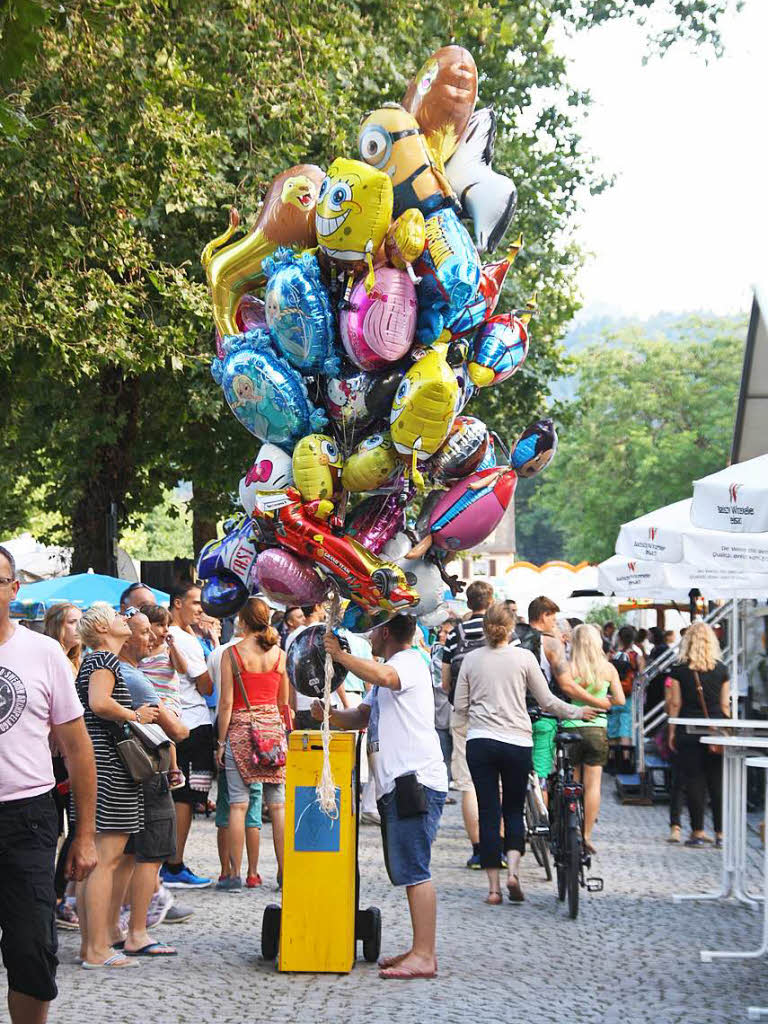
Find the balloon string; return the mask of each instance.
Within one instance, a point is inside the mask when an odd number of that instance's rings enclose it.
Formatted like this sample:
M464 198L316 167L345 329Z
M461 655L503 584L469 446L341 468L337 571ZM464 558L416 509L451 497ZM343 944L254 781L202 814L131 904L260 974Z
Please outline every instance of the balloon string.
M321 809L329 818L334 819L340 815L336 799L336 789L331 767L330 752L330 721L331 687L334 674L334 662L326 652L323 703L323 719L321 732L323 751L323 762L320 780L316 788L316 799ZM326 634L330 634L340 621L341 615L341 603L338 590L333 588L326 624Z

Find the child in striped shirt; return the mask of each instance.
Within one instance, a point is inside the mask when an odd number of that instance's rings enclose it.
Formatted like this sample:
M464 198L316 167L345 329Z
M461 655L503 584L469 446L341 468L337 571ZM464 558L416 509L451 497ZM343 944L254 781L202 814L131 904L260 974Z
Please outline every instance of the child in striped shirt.
M181 717L180 682L178 672L186 673L187 666L186 659L175 647L173 637L169 632L169 626L171 621L170 612L161 605L141 605L141 611L149 620L151 628L151 643L150 654L139 663L139 668L152 683L158 697L164 705ZM171 790L185 786L185 777L177 765L175 744L171 746L171 767L168 774Z

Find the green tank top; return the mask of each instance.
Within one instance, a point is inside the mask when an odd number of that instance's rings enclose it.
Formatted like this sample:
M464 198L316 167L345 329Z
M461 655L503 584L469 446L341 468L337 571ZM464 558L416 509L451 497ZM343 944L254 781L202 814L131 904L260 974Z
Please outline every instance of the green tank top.
M575 727L580 729L588 727L596 727L607 728L607 716L605 712L601 712L595 718L588 722L581 720L565 720L561 722L561 727ZM592 695L596 697L603 698L607 695L610 684L608 681L595 683L586 683L578 677L574 681ZM571 702L576 706L584 706L584 702L575 699Z

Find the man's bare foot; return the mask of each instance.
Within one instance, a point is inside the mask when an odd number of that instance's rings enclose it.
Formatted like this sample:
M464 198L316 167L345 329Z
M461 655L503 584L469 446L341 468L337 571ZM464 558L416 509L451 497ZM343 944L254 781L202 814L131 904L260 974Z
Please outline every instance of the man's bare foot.
M411 951L391 967L381 969L378 976L383 979L402 980L408 980L422 978L434 978L437 974L437 961L435 957L419 955Z
M380 958L378 962L379 967L385 969L389 968L398 964L411 954L412 950L409 950L405 952L394 956Z

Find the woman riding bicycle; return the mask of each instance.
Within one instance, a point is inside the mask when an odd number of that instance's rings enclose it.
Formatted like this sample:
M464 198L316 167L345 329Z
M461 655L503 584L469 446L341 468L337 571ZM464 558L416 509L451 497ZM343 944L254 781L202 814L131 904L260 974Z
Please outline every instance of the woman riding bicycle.
M593 855L596 851L590 840L600 807L602 770L607 761L608 749L606 713L601 713L589 722L568 719L562 723L564 729L576 729L581 736L581 741L571 747L569 756L577 779L584 785L584 846ZM613 706L623 706L626 700L617 671L605 657L599 628L590 624L581 624L573 632L570 666L574 681L594 696L602 698L609 694Z
M519 880L519 866L525 843L523 809L529 773L531 769L532 727L526 707L526 689L530 692L543 710L559 718L568 717L589 720L599 712L589 707L577 708L558 699L551 693L535 656L531 651L509 646L508 639L514 629L516 617L503 602L495 602L485 613L483 624L488 646L473 651L465 656L458 678L454 703L453 725L467 724L467 761L478 798L480 833L480 862L488 875L489 892L485 902L494 906L502 902L499 877L502 855L500 828L502 809L504 820L504 838L508 875L507 887L510 901L518 903L524 899ZM499 805L499 779L502 783L502 806Z

